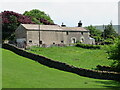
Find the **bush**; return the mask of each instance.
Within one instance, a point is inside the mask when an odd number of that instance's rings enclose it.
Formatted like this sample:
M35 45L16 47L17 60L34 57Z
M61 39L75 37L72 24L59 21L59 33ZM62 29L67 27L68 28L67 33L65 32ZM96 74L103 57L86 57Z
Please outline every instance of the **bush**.
M120 40L118 40L118 42L112 47L108 50L108 52L109 58L115 60L113 64L112 63L112 67L113 67L120 71Z
M98 45L96 45L86 44L78 43L74 46L79 47L89 49L100 49L102 48Z
M110 48L110 50L108 52L110 58L115 60L119 60L120 62L120 39L117 44Z
M109 38L107 40L106 38L103 42L105 45L114 44L114 40Z

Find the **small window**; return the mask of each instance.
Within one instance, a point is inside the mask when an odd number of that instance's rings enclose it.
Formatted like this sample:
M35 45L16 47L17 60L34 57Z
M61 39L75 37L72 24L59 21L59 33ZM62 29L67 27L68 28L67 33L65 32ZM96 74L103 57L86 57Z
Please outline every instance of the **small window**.
M83 35L83 32L80 33Z
M68 35L69 34L67 30L66 35Z
M71 38L71 43L76 43L76 38Z
M62 43L64 43L63 39L61 42Z
M42 41L39 41L40 44L42 44Z
M52 43L55 44L55 42Z
M73 43L77 42L76 41L74 37L73 39Z
M84 42L84 39L82 37L82 42Z
M29 40L29 43L32 43L32 40Z
M81 42L84 42L84 39L82 37Z

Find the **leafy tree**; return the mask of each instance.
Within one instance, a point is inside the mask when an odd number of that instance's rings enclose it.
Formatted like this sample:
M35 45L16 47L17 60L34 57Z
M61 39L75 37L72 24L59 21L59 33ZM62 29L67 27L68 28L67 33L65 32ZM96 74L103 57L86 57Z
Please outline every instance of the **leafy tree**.
M95 29L97 28L91 25L85 28L89 30L90 30L91 37L93 37L97 43L98 42L102 40L101 34L102 36L102 31L100 31L99 29Z
M3 40L8 39L10 39L10 37L13 33L14 35L14 33L16 29L21 23L24 24L33 24L33 23L30 17L21 15L21 14L16 13L12 11L5 11L1 13L2 15L2 38Z
M40 24L50 25L54 24L53 20L51 19L49 15L45 14L46 13L37 9L34 9L30 11L25 11L23 15L32 17L32 21L35 23L39 24L42 23Z
M114 59L115 60L119 60L120 62L120 39L117 44L110 49L109 54L110 58Z
M115 60L113 64L112 63L112 67L116 68L118 72L119 70L120 72L120 40L118 40L118 41L114 46L110 47L110 50L109 48L108 52L110 59L111 59Z
M85 28L89 29L87 30L91 30L90 31L91 36L101 36L102 32L103 31L100 31L99 29L95 29L97 28L91 25Z
M118 35L114 29L112 25L112 23L108 24L107 27L106 25L103 33L103 36L106 40L108 38L115 39Z
M24 15L11 11L5 11L0 13L1 15L2 13L2 18L1 16L2 20L2 37L3 41L6 39L14 39L14 33L17 28L20 24L39 24L52 25L54 24L50 17L48 16L50 15L48 15L43 12L39 10L35 9L36 10L31 10L30 12L26 11L24 14Z

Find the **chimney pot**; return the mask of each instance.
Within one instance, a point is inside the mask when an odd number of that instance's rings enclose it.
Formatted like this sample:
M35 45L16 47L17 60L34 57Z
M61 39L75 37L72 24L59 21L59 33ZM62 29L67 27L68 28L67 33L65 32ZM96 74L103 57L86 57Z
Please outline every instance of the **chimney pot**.
M78 24L78 27L82 27L82 24L81 19Z

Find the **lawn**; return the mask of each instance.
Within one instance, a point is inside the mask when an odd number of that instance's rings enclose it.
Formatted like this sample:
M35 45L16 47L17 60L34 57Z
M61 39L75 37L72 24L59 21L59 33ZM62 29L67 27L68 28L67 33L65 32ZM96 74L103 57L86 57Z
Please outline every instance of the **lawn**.
M14 53L8 50L2 49L2 59L3 73L2 80L3 80L2 84L3 88L105 88L120 87L118 82L117 82L110 80L103 80L95 79L79 76L75 74L67 72L62 71L55 69L47 67L36 62L27 58L25 58Z
M105 50L101 49L92 50L90 49L85 49L77 47L57 47L45 48L33 47L29 50L28 51L30 52L45 56L54 60L55 60L67 63L71 65L72 65L83 68L90 69L95 69L97 65L108 65L106 66L112 65L110 64L114 61L112 60L108 60L107 58L108 56Z

